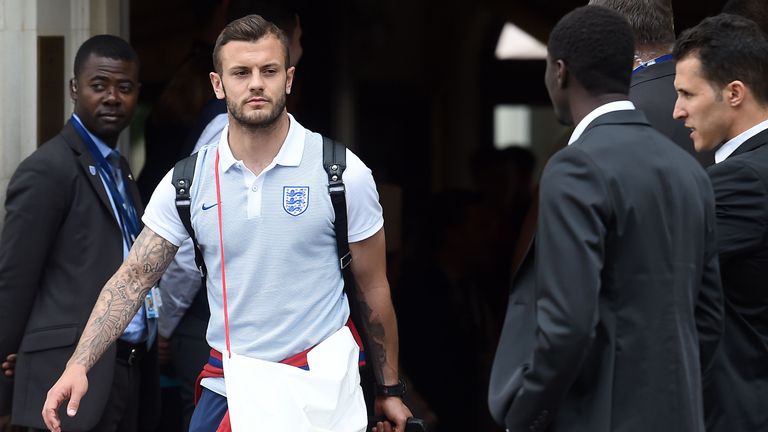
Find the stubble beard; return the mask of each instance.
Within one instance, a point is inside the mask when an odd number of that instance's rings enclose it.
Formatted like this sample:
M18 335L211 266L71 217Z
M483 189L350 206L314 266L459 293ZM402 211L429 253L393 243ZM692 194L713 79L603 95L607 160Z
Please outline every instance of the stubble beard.
M228 111L232 119L242 128L252 130L259 130L273 127L286 107L286 95L283 94L273 101L273 109L264 115L254 112L256 117L249 117L243 110L243 105L227 97L225 92L225 98Z

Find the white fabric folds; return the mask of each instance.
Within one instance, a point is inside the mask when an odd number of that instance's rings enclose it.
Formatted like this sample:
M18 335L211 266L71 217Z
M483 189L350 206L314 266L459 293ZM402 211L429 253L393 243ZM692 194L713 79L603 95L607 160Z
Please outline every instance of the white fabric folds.
M358 363L359 349L348 327L344 326L330 337L312 349L307 356L309 371L288 365L260 360L232 353L222 355L230 420L233 432L267 431L272 432L364 432L367 426L367 413L360 383Z

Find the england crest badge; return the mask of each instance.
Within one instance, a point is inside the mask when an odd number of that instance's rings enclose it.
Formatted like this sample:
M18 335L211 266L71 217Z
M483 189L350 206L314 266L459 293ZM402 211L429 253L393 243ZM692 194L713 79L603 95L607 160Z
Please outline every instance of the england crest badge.
M293 216L297 216L303 213L307 210L309 203L309 186L283 186L283 209L289 214Z

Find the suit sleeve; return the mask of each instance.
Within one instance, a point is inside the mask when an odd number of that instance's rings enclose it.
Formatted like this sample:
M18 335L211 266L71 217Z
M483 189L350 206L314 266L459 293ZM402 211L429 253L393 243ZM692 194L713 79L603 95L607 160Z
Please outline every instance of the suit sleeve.
M611 215L608 190L600 172L587 155L577 148L569 147L556 154L544 170L541 182L536 248L537 312L538 329L531 367L524 372L522 385L511 405L507 418L507 426L510 431L527 430L533 425L544 428L577 375L594 337L594 331L598 318L598 300L601 283L600 273L603 267L606 231Z
M58 230L67 210L68 194L60 168L39 158L31 157L22 162L9 182L5 204L6 214L0 244L0 315L4 324L0 327L0 358L5 359L8 354L17 352L35 299L47 256L56 240ZM0 379L0 416L10 412L13 381L3 375Z
M695 317L699 339L701 368L702 372L706 370L711 362L723 332L724 306L724 300L719 267L719 262L717 246L716 223L714 198L710 188L706 188L703 193L706 215L706 239L702 282L697 300L695 311Z
M720 256L721 264L743 253L752 251L763 243L768 221L768 191L765 184L754 169L747 165L739 163L735 160L726 160L707 169L711 181L715 196L717 223L717 246Z

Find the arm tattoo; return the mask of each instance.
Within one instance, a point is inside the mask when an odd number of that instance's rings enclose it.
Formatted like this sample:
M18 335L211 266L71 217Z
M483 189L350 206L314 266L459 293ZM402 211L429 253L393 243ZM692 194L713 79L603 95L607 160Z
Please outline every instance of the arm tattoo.
M117 340L142 304L148 291L158 280L173 258L178 248L150 230L146 227L136 240L126 260L103 288L98 298L91 315L70 362L90 369L113 342Z
M372 366L372 370L376 379L377 383L385 384L384 370L387 365L387 354L385 342L386 336L385 326L381 321L379 317L374 316L374 312L364 299L359 298L357 302L359 310L360 320L365 330L367 346L365 347L370 356Z

